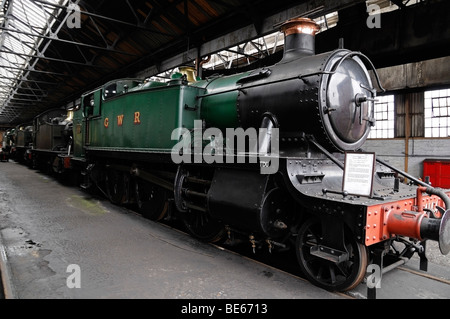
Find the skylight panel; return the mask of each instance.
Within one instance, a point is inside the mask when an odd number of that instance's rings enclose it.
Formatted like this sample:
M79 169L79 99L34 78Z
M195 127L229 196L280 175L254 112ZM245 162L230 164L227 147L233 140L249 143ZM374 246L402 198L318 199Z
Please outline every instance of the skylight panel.
M25 71L29 64L31 57L36 55L36 49L42 41L42 36L46 34L51 26L56 22L55 13L57 16L62 9L56 11L54 6L48 6L36 1L30 0L16 0L8 2L2 1L0 3L5 6L0 9L0 73L2 85L2 90L0 96L0 115L5 107L10 101L14 88L18 87ZM69 0L45 0L50 4L56 4L59 6L66 6Z

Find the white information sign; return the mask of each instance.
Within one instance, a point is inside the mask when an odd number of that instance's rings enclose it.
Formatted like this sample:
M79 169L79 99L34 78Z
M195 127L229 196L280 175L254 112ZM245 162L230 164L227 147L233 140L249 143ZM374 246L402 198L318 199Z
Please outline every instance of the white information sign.
M353 195L366 196L370 197L372 194L373 180L375 165L375 153L359 153L347 152L345 155L345 161L343 185L343 191Z

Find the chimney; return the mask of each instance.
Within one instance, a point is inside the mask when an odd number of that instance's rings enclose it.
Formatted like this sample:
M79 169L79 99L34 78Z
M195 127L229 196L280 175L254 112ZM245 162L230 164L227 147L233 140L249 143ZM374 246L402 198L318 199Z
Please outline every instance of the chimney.
M287 21L281 25L281 30L284 34L285 41L284 48L284 56L282 62L298 58L315 54L315 34L320 30L320 26L314 21L308 18L294 18Z

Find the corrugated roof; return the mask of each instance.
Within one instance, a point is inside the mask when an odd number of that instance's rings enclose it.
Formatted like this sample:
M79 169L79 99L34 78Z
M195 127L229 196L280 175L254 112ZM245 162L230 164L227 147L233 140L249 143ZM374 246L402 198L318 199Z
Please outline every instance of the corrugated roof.
M11 114L18 114L22 106L37 98L38 94L25 95L24 93L20 94L15 91L19 83L28 81L25 72L33 68L32 59L36 51L42 41L42 36L49 30L56 20L56 17L61 9L53 7L45 7L37 3L25 0L3 0L1 5L2 11L0 17L0 106L4 106L0 111L0 115L6 111ZM50 0L49 3L64 5L69 0ZM8 110L5 109L9 106Z

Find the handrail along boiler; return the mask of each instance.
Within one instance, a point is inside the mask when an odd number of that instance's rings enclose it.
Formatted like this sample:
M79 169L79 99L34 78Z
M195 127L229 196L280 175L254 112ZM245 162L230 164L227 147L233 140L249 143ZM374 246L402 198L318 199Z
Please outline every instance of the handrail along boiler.
M395 175L404 173L377 161L373 176L373 196L357 196L342 192L345 153L360 151L374 123L374 101L376 94L366 65L373 70L380 87L376 72L368 58L361 53L340 48L331 52L315 54L314 43L318 25L310 19L296 17L280 26L286 36L283 60L274 65L229 76L219 76L188 82L185 76L174 77L169 83L128 79L113 81L83 95L79 109L73 113L73 153L71 166L80 170L83 176L82 187L98 187L114 203L136 205L143 215L153 220L164 218L180 218L193 236L206 241L227 240L231 242L244 239L255 250L265 247L271 251L295 249L300 267L311 282L326 289L343 291L354 288L363 280L369 262L390 263L410 258L417 251L423 258L426 239L438 240L442 253L448 253L450 245L449 200L446 192L423 184L419 187L398 182ZM238 129L263 128L270 133L275 127L279 133L279 166L274 174L261 174L262 158L251 162L252 150L228 149L236 160L208 163L203 160L177 164L172 161L173 149L180 141L172 138L173 131L182 128L196 136L195 121L200 121L202 130L217 128L224 132L228 128ZM195 143L212 143L213 137L203 136L201 142L191 138L190 146L195 151Z

